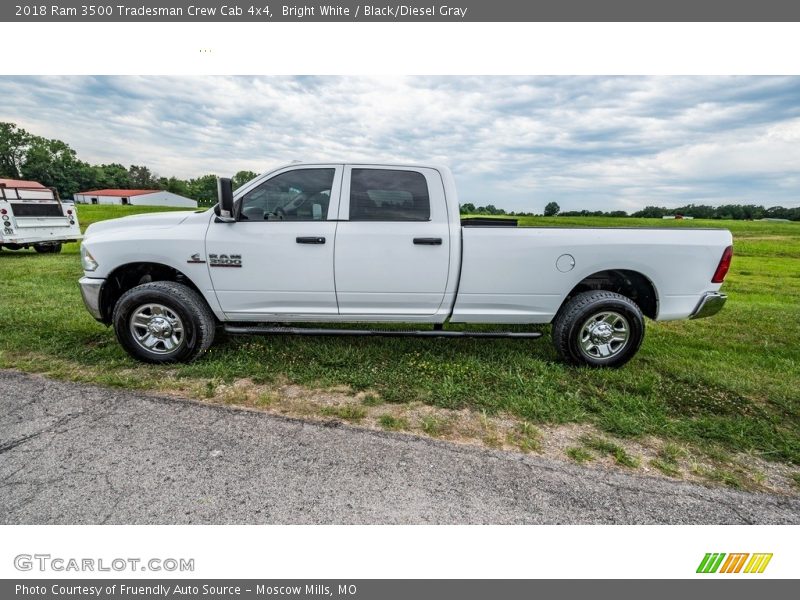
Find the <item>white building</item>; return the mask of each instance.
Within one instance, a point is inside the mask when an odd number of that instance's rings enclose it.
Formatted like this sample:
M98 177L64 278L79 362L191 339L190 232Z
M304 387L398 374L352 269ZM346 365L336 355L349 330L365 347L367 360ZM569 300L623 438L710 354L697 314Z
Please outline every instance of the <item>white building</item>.
M111 189L104 189L74 193L74 202L84 204L116 204L121 205L160 206L197 208L197 201L182 196L174 193L162 190Z

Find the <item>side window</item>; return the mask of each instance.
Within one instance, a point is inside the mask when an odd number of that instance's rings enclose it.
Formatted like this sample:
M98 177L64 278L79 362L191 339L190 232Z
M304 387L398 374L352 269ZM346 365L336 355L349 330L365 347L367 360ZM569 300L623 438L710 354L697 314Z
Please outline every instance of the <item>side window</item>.
M315 168L288 171L271 178L246 194L242 199L239 220L268 221L280 220L295 221L326 221L335 172L334 168Z
M381 169L352 169L350 191L350 221L426 221L430 219L430 201L426 179L421 173L412 171Z

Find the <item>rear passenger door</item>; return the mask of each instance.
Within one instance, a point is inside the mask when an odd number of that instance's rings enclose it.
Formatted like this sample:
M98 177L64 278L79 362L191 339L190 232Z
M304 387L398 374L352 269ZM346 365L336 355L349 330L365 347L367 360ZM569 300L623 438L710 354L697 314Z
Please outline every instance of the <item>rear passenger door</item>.
M334 266L336 293L340 314L356 318L419 318L435 314L443 302L449 272L450 236L442 177L437 170L424 168L349 165L345 167L335 246Z

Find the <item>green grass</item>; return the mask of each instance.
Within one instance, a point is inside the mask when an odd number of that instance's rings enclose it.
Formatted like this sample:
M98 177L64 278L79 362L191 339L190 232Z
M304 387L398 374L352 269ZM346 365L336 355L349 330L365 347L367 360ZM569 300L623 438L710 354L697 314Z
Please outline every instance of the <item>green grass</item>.
M369 393L365 394L362 400L362 404L366 406L377 406L383 403L382 399L374 394Z
M681 477L681 472L679 466L679 460L687 455L686 451L675 444L667 443L663 447L659 452L657 457L650 461L650 465L657 469L669 477Z
M516 429L508 434L508 442L524 452L537 452L541 450L541 433L533 424L524 421L517 424Z
M406 430L410 429L410 425L406 419L401 417L396 417L389 414L384 414L379 417L379 423L384 429L397 431L400 430Z
M594 460L594 455L587 450L583 448L579 447L570 447L565 450L566 455L574 461L581 464Z
M732 488L741 489L746 487L742 475L725 468L716 467L712 468L698 467L694 469L694 473L708 480L716 482Z
M599 454L612 456L619 465L634 468L639 466L639 459L630 455L622 446L605 438L593 436L586 436L581 439L581 443L588 449L593 450Z
M662 472L664 474L670 477L676 478L680 477L680 471L677 466L658 458L650 460L650 465Z
M96 222L127 216L156 212L169 212L195 210L194 209L171 207L133 206L103 205L84 205L76 204L81 229L84 230L90 225ZM206 210L201 208L196 210Z
M350 422L360 422L366 415L366 409L360 406L356 406L347 404L347 405L332 407L323 407L320 411L322 415L335 417Z
M286 382L325 389L344 385L355 391L368 391L385 403L403 404L418 402L450 409L469 408L488 415L505 414L532 425L590 423L606 436L637 439L653 436L695 450L719 448L728 454L741 452L784 463L800 464L800 223L781 223L587 218L523 218L523 224L574 226L607 226L728 227L735 236L735 258L724 289L731 297L724 311L712 319L648 324L646 339L638 356L621 370L594 370L570 367L558 362L547 336L542 341L465 339L461 340L361 338L252 338L225 341L214 346L207 356L191 365L147 366L130 359L117 344L112 331L95 322L83 308L76 282L81 275L77 245L66 245L62 255L38 255L30 251L0 251L0 301L5 327L0 327L0 365L112 386L146 389L197 383L200 396L212 395L216 387L246 377L259 384ZM112 216L146 211L145 207L78 206L82 226ZM448 421L432 417L421 428L432 436L446 434Z
M433 416L423 416L420 421L420 425L423 432L433 437L437 437L443 435L449 431L449 423L444 419Z

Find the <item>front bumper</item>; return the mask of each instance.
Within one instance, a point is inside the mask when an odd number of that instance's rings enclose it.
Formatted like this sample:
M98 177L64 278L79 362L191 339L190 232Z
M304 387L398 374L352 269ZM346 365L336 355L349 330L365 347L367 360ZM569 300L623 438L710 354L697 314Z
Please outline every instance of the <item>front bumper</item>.
M13 244L23 246L31 246L36 244L49 245L60 243L71 243L79 241L84 237L80 235L50 236L46 237L34 235L35 236L23 236L11 234L4 234L0 229L0 244Z
M103 317L100 304L101 293L106 280L98 278L83 277L78 281L80 288L84 304L91 315L98 321L102 321Z
M690 319L695 319L709 317L714 315L721 311L727 300L727 295L716 292L708 292L702 298L695 309L690 316Z

